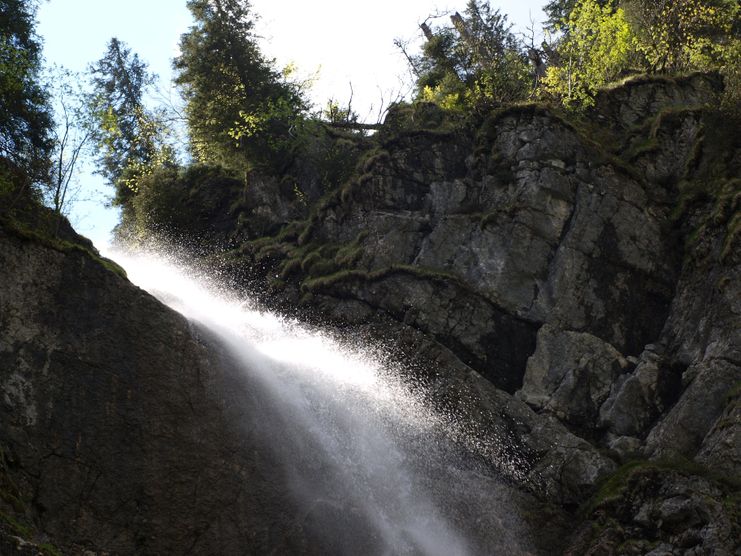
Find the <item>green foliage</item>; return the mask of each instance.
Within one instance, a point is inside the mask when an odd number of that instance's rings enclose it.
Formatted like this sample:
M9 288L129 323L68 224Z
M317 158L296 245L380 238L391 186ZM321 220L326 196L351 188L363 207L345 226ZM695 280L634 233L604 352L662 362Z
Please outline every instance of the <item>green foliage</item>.
M623 10L609 5L601 6L597 0L579 0L562 25L569 31L560 42L557 51L560 64L549 66L543 82L544 90L560 99L566 107L572 108L592 105L597 89L617 78L623 70L627 69L635 55L637 43Z
M741 5L733 0L624 0L618 4L615 0L554 0L546 6L551 28L561 33L543 83L543 91L560 99L569 108L590 106L597 89L617 79L622 73L637 70L652 73L660 72L675 73L697 70L721 70L727 83L725 107L737 111L741 86L741 46L739 37Z
M153 84L155 76L149 74L145 63L123 43L112 37L104 56L90 68L92 76L93 94L90 104L94 125L93 137L99 153L99 171L116 189L115 204L126 205L137 191L138 181L159 166L174 162L174 150L167 143L168 130L162 115L146 109L143 98L145 91Z
M488 0L469 0L463 15L457 13L451 16L451 26L437 29L433 32L428 26L423 27L427 36L427 41L420 56L410 59L414 72L418 75L417 88L417 99L426 102L433 102L446 109L485 108L495 104L517 101L528 97L532 88L532 80L527 59L519 42L512 32L506 16L491 8Z
M543 10L549 18L546 21L546 28L550 31L556 31L568 33L568 27L564 26L569 19L571 13L577 3L577 0L551 0L544 6ZM598 4L602 7L614 4L614 0L598 0Z
M677 72L701 69L713 69L719 67L724 56L724 52L731 42L738 42L738 38L731 35L737 25L741 8L736 1L728 0L625 0L625 11L638 39L638 49L643 56L649 70L655 72Z
M260 167L281 170L291 161L293 141L296 127L300 125L304 104L297 86L290 84L260 52L253 33L252 15L247 0L189 0L188 6L196 23L181 37L180 56L173 62L177 75L176 80L186 101L186 112L193 155L199 162L222 165L234 169Z
M25 172L33 182L45 182L48 177L49 163L49 154L52 148L51 131L53 123L47 97L40 83L39 76L41 65L41 47L34 33L34 18L36 2L32 0L0 0L0 156Z
M206 223L214 220L215 214L225 218L229 216L229 203L242 192L243 186L242 182L234 178L232 174L220 167L203 165L193 165L182 168L174 165L170 165L157 168L139 180L138 194L132 200L132 210L125 212L124 230L140 236L153 233L173 239L195 239L213 230L209 230Z

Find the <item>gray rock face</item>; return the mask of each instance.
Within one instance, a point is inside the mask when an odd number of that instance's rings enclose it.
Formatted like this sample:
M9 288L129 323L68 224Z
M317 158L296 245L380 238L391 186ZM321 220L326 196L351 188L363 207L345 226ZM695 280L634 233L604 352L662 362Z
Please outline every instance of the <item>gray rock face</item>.
M526 368L522 357L513 365L502 364L500 354L515 344L525 358L534 352L536 328L547 323L561 330L586 333L613 346L619 353L638 355L645 344L657 337L666 318L677 273L677 252L664 211L653 211L642 184L608 164L595 162L598 158L572 128L547 112L529 108L512 110L495 117L475 144L464 134L404 137L387 146L389 152L368 162L371 178L353 187L345 202L325 209L308 241L342 244L362 236L359 246L363 253L356 267L373 279L360 280L358 274L348 276L345 284L314 285L314 290L357 298L377 309L398 315L400 297L406 302L405 320L437 338L497 385L511 392L520 387ZM437 305L439 295L433 294L435 274L453 278L469 301ZM421 278L399 282L398 272L385 272L391 267L403 266L417 271ZM493 310L503 316L483 320L476 316ZM500 326L503 317L512 325Z
M610 394L611 387L625 371L629 364L612 346L589 334L559 331L550 325L544 325L539 332L536 352L528 361L523 386L517 396L535 408L553 413L559 420L586 431L597 426L597 415Z
M738 209L737 192L713 204L693 197L677 222L678 181L692 181L712 160L705 142L709 124L703 107L718 97L714 77L691 76L677 80L639 80L601 95L591 116L600 130L620 143L620 159L573 125L543 109L531 106L501 110L473 129L444 129L445 116L425 105L422 130L404 131L393 111L375 153L341 191L313 207L308 221L269 243L240 251L258 271L279 277L277 301L314 308L342 333L388 338L418 365L409 368L429 387L430 401L471 424L470 436L501 464L501 473L528 494L570 510L581 507L567 554L734 554L738 547L738 489L712 472L736 478L740 473L741 281L738 240L730 225ZM65 255L6 236L0 258L0 356L0 434L8 475L32 504L23 511L58 539L124 552L229 552L235 547L304 553L319 545L306 523L296 521L278 469L258 430L235 430L233 423L254 420L248 409L261 407L221 353L156 301L78 255ZM309 211L292 206L287 190L274 199L258 186L246 201L255 219L244 224L247 236L268 232ZM305 514L306 522L325 524L327 514L352 529L352 512L321 504ZM725 146L730 168L741 168L738 145ZM96 327L101 314L110 326Z
M256 425L256 406L249 385L224 355L212 348L182 317L79 251L64 253L0 232L0 433L3 483L14 485L15 501L10 508L3 497L2 512L16 513L36 525L60 547L71 547L68 553L82 553L85 548L114 554L255 553L270 549L285 552L306 536L291 514L291 504L283 488L282 475Z
M36 525L38 542L49 539L69 553L161 554L200 553L204 554L285 553L318 554L380 551L379 539L364 529L363 517L326 501L298 502L289 486L290 471L312 456L292 454L298 460L287 466L280 439L265 433L284 417L260 397L250 379L209 336L82 252L61 253L32 241L11 236L0 228L0 370L0 465L0 482L12 484L18 507L0 507ZM501 476L522 486L523 493L511 493L513 507L531 508L525 522L537 528L535 545L549 545L563 536L564 518L551 509L554 524L544 529L539 522L539 502L528 492L576 505L596 481L614 469L614 464L557 422L537 415L481 377L443 348L410 327L405 339L445 370L429 387L430 403L452 407L465 428L456 443L496 464ZM13 554L35 554L39 547L0 528L0 544Z
M281 245L287 268L301 268L291 257L311 252L331 260L327 274L288 272L288 298L314 304L322 313L356 325L374 320L379 313L395 327L409 327L426 335L500 389L514 394L542 417L565 425L570 431L623 463L646 458L664 461L691 460L738 476L738 382L741 377L738 234L732 230L738 207L733 180L741 166L741 150L736 139L712 135L718 123L707 109L717 105L720 85L716 76L693 75L676 79L636 79L599 95L586 131L534 106L502 109L474 130L439 128L381 134L379 153L365 162L364 174L319 209L294 245ZM710 180L729 180L727 196L709 202L687 193L687 183L704 188ZM558 469L563 477L580 468L581 481L591 473L576 459ZM691 513L676 510L674 520L693 528ZM642 493L654 516L664 507L648 493ZM596 544L582 553L615 553L620 542L602 552ZM355 254L349 267L338 254L351 250ZM659 549L649 543L635 552ZM636 535L648 535L648 529L634 529ZM714 549L729 550L720 540Z
M605 497L592 509L592 521L579 527L565 553L570 555L593 554L627 554L684 555L705 554L734 555L738 548L738 524L733 507L724 502L722 491L714 482L688 471L679 471L657 465L647 464L637 466L626 473L616 491Z
M720 76L698 73L684 78L641 78L630 81L623 86L602 91L597 97L593 116L603 123L626 129L639 125L649 117L671 107L695 107L712 105L718 102L722 88Z
M668 409L668 405L662 399L662 390L672 390L671 386L666 383L673 379L676 388L677 377L675 372L669 376L660 367L662 358L652 350L647 349L641 356L638 364L633 372L622 377L613 383L612 392L609 398L600 406L600 425L616 435L638 437L642 436L649 427L664 410Z

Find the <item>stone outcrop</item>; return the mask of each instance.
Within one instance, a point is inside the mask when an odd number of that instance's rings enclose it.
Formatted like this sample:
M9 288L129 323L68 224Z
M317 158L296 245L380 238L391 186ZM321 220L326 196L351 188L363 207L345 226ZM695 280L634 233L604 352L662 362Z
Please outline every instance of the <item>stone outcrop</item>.
M249 378L208 335L128 282L119 269L87 250L77 249L71 229L64 244L43 241L3 222L0 233L0 381L1 501L0 545L7 554L36 554L48 545L67 553L125 554L240 553L347 553L363 526L346 515L330 530L322 513L309 512L292 498L280 449L275 449L271 423L281 421L258 395ZM562 537L565 520L556 506L549 509L554 524L540 528L542 502L533 496L550 497L570 506L583 499L597 477L613 471L614 464L559 423L536 414L462 364L454 355L409 326L398 342L429 362L445 369L428 382L429 402L447 408L465 426L459 440L462 449L489 458L505 481L526 486L512 501L533 527L536 546L551 546ZM364 549L373 552L376 541L371 535Z
M281 236L243 245L241 269L268 267L269 290L283 307L300 304L347 329L383 317L393 331L413 328L498 387L606 453L618 464L639 460L697 464L739 476L738 384L741 377L739 324L738 181L741 159L737 134L714 112L721 84L716 76L693 75L678 79L635 79L601 94L594 109L584 119L568 121L538 106L505 107L470 128L451 121L430 105L390 114L390 128L379 132L377 149L358 169L358 177L318 205L307 223L289 225ZM665 550L729 551L731 536L696 534L693 541L655 534L638 526L621 530L626 543L633 535L664 539ZM737 521L736 509L716 519L725 491L737 489L702 478L717 503L707 523ZM632 492L651 507L665 503L649 494ZM663 477L668 493L676 474ZM537 466L538 451L529 454Z
M237 430L251 392L238 373L191 328L187 321L86 254L75 250L61 252L3 229L0 235L0 431L2 451L3 515L16 516L6 523L24 522L38 528L36 539L42 547L49 539L65 553L81 553L86 549L114 554L238 553L241 547L285 546L286 540L274 531L285 515L278 504L281 481L266 475L272 464L260 461L267 453L256 453L262 441Z
M586 118L568 120L537 105L502 108L475 122L460 122L431 105L396 108L349 180L323 198L312 181L311 206L293 207L288 189L274 199L257 186L236 206L220 233L241 245L224 256L224 268L261 294L266 304L303 315L343 334L384 341L423 386L429 403L471 425L466 437L486 448L484 458L522 492L521 506L534 526L550 511L557 525L535 543L543 553L596 554L733 554L738 550L740 449L741 303L738 237L738 178L741 168L738 139L712 112L720 84L715 76L694 75L678 79L637 79L602 93ZM321 543L294 521L262 436L234 428L247 419L251 390L222 353L182 319L80 251L64 253L6 231L0 237L0 372L3 462L4 505L39 527L38 542L48 535L61 544L125 553L230 552L236 547L307 552Z

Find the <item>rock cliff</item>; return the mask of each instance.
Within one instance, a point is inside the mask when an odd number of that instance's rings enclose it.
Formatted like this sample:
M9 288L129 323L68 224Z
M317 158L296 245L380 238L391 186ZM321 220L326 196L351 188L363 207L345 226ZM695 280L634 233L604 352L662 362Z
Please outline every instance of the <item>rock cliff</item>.
M741 348L738 229L741 158L735 126L715 111L722 85L714 75L692 75L681 78L635 79L601 93L594 108L581 118L565 117L535 105L502 108L470 126L460 125L431 105L391 112L372 152L362 160L354 179L321 200L305 223L288 223L278 237L248 241L229 264L244 275L266 275L269 289L284 308L300 305L348 331L375 322L398 344L411 329L494 385L510 405L522 401L536 416L518 422L556 423L592 448L589 472L579 474L580 489L552 476L544 479L546 497L568 507L581 504L585 522L575 537L571 553L733 553L738 547L738 483L740 457L738 412ZM523 450L535 470L541 457L567 474L580 466L554 455L557 434L546 448Z
M280 485L258 432L245 432L241 424L258 418L244 414L250 407L250 389L226 358L183 318L134 286L80 245L86 245L71 235L66 243L42 241L5 222L0 230L0 409L2 554L80 554L86 551L115 554L239 553L243 547L290 552L290 524L286 524ZM36 541L37 547L20 541Z
M738 241L741 158L737 134L714 110L720 85L714 76L692 75L676 79L635 79L601 94L592 112L573 119L536 105L509 107L465 123L429 104L395 109L363 155L353 177L312 204L266 194L273 180L255 180L240 194L245 201L238 215L213 215L220 233L239 246L213 259L269 305L304 316L342 333L385 342L424 386L431 404L453 411L490 450L492 465L521 492L520 509L532 526L536 549L545 554L736 554L741 533L739 526L741 303ZM20 536L41 543L47 538L73 553L85 549L115 553L237 553L241 550L308 553L322 545L297 523L260 431L237 429L235 423L256 420L250 386L208 337L102 263L88 245L70 233L65 245L47 243L3 221L0 237L0 352L3 550L24 554Z

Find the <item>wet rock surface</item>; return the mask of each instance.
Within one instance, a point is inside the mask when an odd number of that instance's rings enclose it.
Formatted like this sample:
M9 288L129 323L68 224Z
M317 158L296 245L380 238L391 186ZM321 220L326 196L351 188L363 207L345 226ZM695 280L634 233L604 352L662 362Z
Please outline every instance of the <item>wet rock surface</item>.
M557 423L619 465L633 461L693 461L707 469L738 475L738 384L741 377L738 234L733 231L741 159L737 135L716 132L724 126L713 112L721 85L716 76L693 75L676 79L636 79L601 94L587 124L571 122L536 106L501 109L472 130L442 126L383 136L377 154L365 160L364 174L318 208L308 227L269 252L245 250L249 264L276 264L278 300L289 300L349 329L382 316L390 330L411 328L426 336L497 388L511 394L549 422ZM563 485L553 479L544 492L565 506L583 504L605 476L583 460L551 465L563 480L578 469L584 484L580 495L563 496ZM658 545L649 528L626 528L618 544L579 545L585 553L622 553L620 546L634 536L644 552L686 550L672 543L691 543L668 536ZM731 511L706 513L721 532L695 553L733 553L735 546L728 524L738 522L737 497ZM714 179L726 190L713 200L686 193ZM735 487L709 481L708 494L719 505ZM531 461L548 460L561 441L554 439L550 446L530 453ZM690 513L677 512L674 520L692 527ZM652 507L652 493L639 494ZM577 455L573 445L563 452Z

